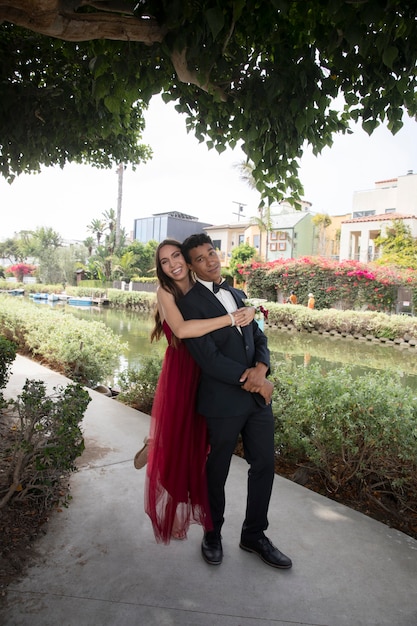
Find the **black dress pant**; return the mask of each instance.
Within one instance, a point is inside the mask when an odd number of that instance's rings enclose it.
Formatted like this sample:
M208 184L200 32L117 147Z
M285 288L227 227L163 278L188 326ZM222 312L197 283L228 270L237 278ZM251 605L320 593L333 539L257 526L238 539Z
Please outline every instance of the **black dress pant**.
M274 477L274 421L271 406L266 406L258 408L252 412L243 416L206 417L208 427L210 444L210 452L207 462L207 476L210 507L212 516L214 531L220 533L224 521L225 501L225 485L229 470L232 456L240 433L242 437L245 458L250 467L248 471L246 513L242 528L242 537L248 540L255 540L261 538L268 525L268 511Z

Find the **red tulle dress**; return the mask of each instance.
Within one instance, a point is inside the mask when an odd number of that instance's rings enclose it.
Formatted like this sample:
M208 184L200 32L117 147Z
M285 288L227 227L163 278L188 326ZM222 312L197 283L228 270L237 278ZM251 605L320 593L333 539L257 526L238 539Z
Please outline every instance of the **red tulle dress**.
M163 327L168 343L156 391L152 410L148 459L145 489L145 510L151 520L156 540L168 544L172 538L185 539L191 523L198 523L206 530L213 529L209 507L205 465L208 452L208 437L205 419L195 411L197 389L200 375L199 368L182 342L176 348L171 345L172 331L164 321Z

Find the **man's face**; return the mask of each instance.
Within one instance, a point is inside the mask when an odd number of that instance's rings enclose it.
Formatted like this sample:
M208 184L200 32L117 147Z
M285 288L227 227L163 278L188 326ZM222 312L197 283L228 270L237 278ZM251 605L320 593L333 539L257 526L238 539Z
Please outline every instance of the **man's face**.
M215 250L211 244L206 243L190 250L189 251L191 262L189 266L201 280L218 283L221 276L221 266L219 258Z

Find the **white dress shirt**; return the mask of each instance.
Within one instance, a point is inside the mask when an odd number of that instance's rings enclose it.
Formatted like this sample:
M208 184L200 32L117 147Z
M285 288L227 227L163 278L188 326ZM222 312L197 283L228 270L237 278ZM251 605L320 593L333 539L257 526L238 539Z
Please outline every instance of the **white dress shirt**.
M221 303L224 307L228 313L232 313L237 310L237 305L231 292L225 289L219 289L217 293L214 293L213 288L213 281L208 282L197 278L198 282L199 282L213 293L213 294ZM239 332L241 335L242 333L240 326L234 326Z
M213 288L213 282L208 282L197 278L198 281L212 292L214 295L221 303L225 308L228 313L232 313L237 310L237 306L233 296L230 291L225 289L221 289L216 293L214 293Z

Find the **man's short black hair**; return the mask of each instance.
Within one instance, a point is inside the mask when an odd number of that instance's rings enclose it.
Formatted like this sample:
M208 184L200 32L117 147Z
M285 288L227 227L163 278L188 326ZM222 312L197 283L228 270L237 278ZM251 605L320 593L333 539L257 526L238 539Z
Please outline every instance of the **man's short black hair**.
M205 233L197 233L199 234L194 234L186 238L182 244L182 252L185 259L187 263L191 263L189 252L190 250L202 245L207 244L213 245L212 239Z

